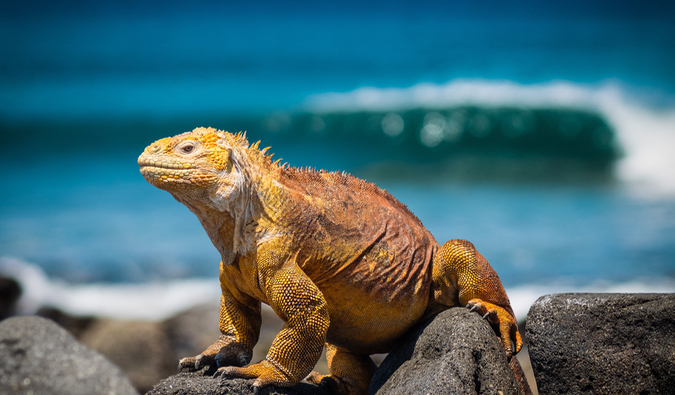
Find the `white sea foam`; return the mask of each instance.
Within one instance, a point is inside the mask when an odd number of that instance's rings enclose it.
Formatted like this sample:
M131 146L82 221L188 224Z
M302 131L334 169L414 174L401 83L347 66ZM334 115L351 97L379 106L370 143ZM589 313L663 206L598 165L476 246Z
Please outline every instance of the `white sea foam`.
M675 195L675 108L655 109L634 99L628 91L614 81L592 86L562 81L525 85L509 81L456 80L442 85L425 83L406 88L392 88L384 89L365 87L346 93L327 93L309 97L305 103L305 109L316 112L351 111L365 110L378 111L399 111L412 108L439 108L464 105L473 105L486 107L565 108L595 111L605 118L616 132L619 143L625 154L616 167L616 176L634 191L646 196Z
M162 320L195 306L203 304L219 304L220 290L217 279L192 279L132 284L69 284L56 280L49 279L39 267L14 258L2 257L0 261L0 274L16 279L21 285L23 293L17 307L18 314L33 314L41 307L54 307L70 314L84 316L90 315L110 318L125 319Z
M41 269L36 266L14 258L2 257L0 261L0 274L17 279L21 284L23 292L18 308L20 314L33 314L41 307L47 306L55 307L72 315L93 316L122 319L163 320L197 305L208 304L213 305L219 303L220 291L217 279L194 279L134 284L97 284L75 285L49 279ZM583 292L632 293L675 293L675 280L665 279L656 281L645 279L624 283L598 282L583 286L578 286L560 283L548 284L524 285L508 288L507 292L516 315L520 320L525 318L531 305L541 296L554 293Z

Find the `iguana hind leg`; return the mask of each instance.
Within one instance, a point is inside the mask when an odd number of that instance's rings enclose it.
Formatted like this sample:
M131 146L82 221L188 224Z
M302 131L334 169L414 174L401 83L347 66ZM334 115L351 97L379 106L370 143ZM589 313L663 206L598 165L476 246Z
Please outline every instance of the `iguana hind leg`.
M480 314L490 322L498 335L508 356L516 353L522 348L522 340L518 330L517 323L508 298L497 275L488 262L475 248L472 243L464 240L452 240L447 242L439 249L434 258L432 277L432 302L430 308L437 309L439 305L444 306L465 306Z
M364 395L368 393L369 386L377 366L368 355L355 354L326 343L326 355L329 367L330 375L321 375L315 372L310 375L307 380L312 383L319 385L327 389L331 394L340 395Z

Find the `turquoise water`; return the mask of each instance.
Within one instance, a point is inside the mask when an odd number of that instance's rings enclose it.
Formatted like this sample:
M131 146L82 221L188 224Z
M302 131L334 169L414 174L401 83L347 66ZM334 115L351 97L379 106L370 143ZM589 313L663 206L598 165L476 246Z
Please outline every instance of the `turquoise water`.
M259 2L248 5L164 2L6 2L0 10L0 133L6 146L0 161L0 255L40 268L52 280L70 284L162 281L216 276L218 256L194 216L167 194L148 185L137 171L136 156L152 141L203 125L232 131L247 130L250 141L259 140L291 165L347 171L381 185L413 210L440 242L457 237L471 240L493 264L508 290L532 286L604 289L597 284L671 284L659 289L675 290L675 158L675 6L666 2L546 2L485 3L351 2L316 4Z
M353 166L349 171L373 181L390 192L414 212L441 242L454 238L470 239L495 266L506 285L554 282L562 277L575 284L587 284L599 279L615 282L673 276L675 251L675 200L665 197L642 197L610 177L573 180L562 182L533 173L535 178L498 180L482 174L497 169L491 166L492 158L474 160L482 164L460 179L454 178L453 167L468 167L463 160L442 166L435 164ZM140 175L135 162L137 152L124 151L114 155L88 155L22 164L21 171L3 173L2 183L13 187L3 190L0 229L0 242L3 254L37 264L50 276L73 282L95 282L141 281L216 275L218 255L194 216L168 194L147 184ZM312 153L307 145L275 148L273 152L293 163L329 168L344 160L340 147L325 146ZM502 169L514 160L500 161ZM514 159L520 165L529 159Z

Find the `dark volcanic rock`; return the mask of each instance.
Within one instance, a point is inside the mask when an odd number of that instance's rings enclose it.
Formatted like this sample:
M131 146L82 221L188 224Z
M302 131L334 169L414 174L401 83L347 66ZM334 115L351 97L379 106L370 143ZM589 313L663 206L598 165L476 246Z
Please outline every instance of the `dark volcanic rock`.
M253 395L254 391L252 386L253 380L241 379L234 379L215 377L206 368L198 372L180 373L163 380L145 395L213 395L230 394ZM326 391L315 385L306 383L302 383L294 387L288 388L278 388L270 386L262 388L258 395L329 395Z
M370 394L384 395L389 394L519 394L520 390L505 355L491 326L477 314L469 312L466 308L453 308L440 313L431 320L412 329L402 343L393 349L377 370L370 388Z
M21 287L17 281L11 278L0 276L0 321L11 316L15 313L16 304L22 293Z
M539 391L543 394L600 394L675 394L675 294L559 294L540 297L532 306L528 315L526 332L529 343L530 356Z
M89 349L74 339L72 335L50 320L39 317L13 317L0 323L0 394L43 394L66 395L115 394L124 395L137 393L129 381L119 369L97 352Z
M478 315L461 307L440 313L435 318L413 328L404 341L391 352L376 372L371 388L373 394L493 394L520 394L517 382L491 326ZM160 382L148 395L177 395L253 394L252 380L215 378L205 369L199 372L180 373ZM289 388L265 387L260 394L327 394L322 388L305 382L295 387ZM517 363L513 357L512 362Z

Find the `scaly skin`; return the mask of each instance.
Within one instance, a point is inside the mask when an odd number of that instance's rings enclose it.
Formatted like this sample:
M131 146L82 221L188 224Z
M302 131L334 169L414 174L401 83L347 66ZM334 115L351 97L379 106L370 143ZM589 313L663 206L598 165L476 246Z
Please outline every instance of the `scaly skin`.
M221 376L255 378L254 386L293 386L310 374L326 343L331 376L312 374L308 379L340 394L365 394L375 369L369 354L388 352L406 331L417 322L453 306L466 306L485 316L494 327L508 356L520 351L522 343L510 303L498 277L485 259L467 241L453 240L441 246L408 209L386 192L369 183L344 174L281 166L255 144L250 146L244 137L209 128L198 128L190 132L160 140L148 146L138 160L142 174L152 185L167 191L196 214L222 258L219 276L222 292L219 326L223 336L199 356L181 359L179 367L195 369L215 364ZM248 366L252 350L258 339L261 323L260 302L269 304L285 323L273 343L265 360Z

